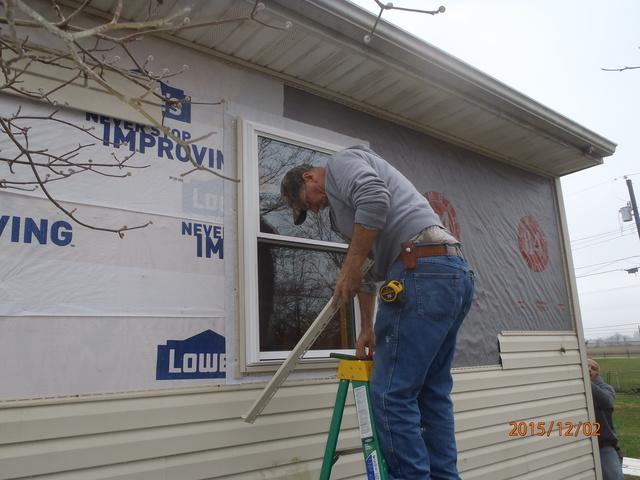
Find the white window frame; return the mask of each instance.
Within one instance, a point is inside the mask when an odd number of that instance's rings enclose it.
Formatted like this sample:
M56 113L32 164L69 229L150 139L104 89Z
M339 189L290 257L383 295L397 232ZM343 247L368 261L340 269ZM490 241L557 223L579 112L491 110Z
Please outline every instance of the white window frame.
M285 129L240 119L238 122L239 144L238 174L241 181L238 191L239 219L239 268L240 352L240 371L247 372L273 369L288 356L289 351L260 352L259 335L258 272L257 252L259 238L272 239L297 245L310 245L334 248L346 252L349 244L313 240L259 232L259 193L258 136L267 137L283 142L325 153L331 154L357 143L366 143L353 139L349 139L337 134L341 143L323 140L309 136L308 132L300 133L293 122ZM310 366L327 362L330 350L309 350L301 363ZM356 336L360 329L360 315L358 302L354 300L354 317ZM333 351L353 354L355 349L331 350ZM311 130L305 126L304 130Z

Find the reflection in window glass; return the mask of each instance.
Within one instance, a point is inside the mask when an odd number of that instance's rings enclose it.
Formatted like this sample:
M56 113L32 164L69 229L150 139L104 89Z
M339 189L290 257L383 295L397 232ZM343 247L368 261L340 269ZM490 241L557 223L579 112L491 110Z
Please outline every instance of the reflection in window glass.
M343 243L344 241L339 235L331 230L328 208L316 214L309 212L307 219L302 225L296 227L293 223L291 210L280 199L280 187L281 181L287 171L298 165L306 163L315 166L325 166L330 155L295 145L286 143L266 137L258 136L258 152L260 200L260 229L261 233L267 233Z
M259 242L258 247L259 318L260 326L260 351L285 351L293 348L332 296L338 272L344 258L344 254L324 251L285 247ZM352 307L345 307L335 315L323 333L311 347L315 350L325 350L354 348L355 337Z

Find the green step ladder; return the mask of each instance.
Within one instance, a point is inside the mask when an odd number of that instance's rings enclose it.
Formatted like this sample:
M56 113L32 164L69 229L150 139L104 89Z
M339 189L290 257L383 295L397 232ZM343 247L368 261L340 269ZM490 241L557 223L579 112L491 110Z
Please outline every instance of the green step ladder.
M374 362L367 360L359 360L356 356L332 353L330 357L339 359L337 378L340 380L323 460L320 476L320 480L329 480L333 466L341 455L356 453L361 448L340 451L336 451L337 443L349 385L352 384L355 401L367 477L368 480L388 480L387 467L380 447L371 407L371 401L369 389L369 382Z

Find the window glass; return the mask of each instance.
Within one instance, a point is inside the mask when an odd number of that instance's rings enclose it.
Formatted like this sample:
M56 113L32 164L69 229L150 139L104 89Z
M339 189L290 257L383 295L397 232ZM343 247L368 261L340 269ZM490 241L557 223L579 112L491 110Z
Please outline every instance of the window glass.
M345 241L336 233L331 230L328 208L316 214L308 212L307 220L300 226L294 225L291 210L280 198L280 187L281 181L287 171L298 165L306 163L315 166L324 166L329 158L328 154L258 135L258 150L259 154L258 163L259 171L260 231L264 233L277 234L302 238L343 243Z
M258 263L260 351L285 351L293 348L332 296L337 276L345 254L336 252L302 248L283 247L264 242L258 242ZM337 313L322 334L311 347L315 350L340 349L354 348L355 337L352 306L346 307Z

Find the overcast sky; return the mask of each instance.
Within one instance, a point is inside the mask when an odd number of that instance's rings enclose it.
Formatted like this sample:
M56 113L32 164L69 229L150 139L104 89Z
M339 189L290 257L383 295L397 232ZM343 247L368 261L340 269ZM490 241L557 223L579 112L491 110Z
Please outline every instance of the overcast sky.
M640 0L610 0L604 3L591 0L444 0L434 2L423 0L394 0L397 7L432 9L444 4L447 13L434 16L387 10L382 17L526 95L618 144L615 155L605 159L604 164L563 178L562 182L579 293L582 319L586 338L606 337L616 332L631 335L639 331L640 276L629 274L623 270L640 265L640 241L633 222L622 223L618 210L630 200L624 174L634 182L636 197L640 201L640 130L640 69L621 72L605 72L600 69L640 65ZM380 11L373 0L351 0L376 14Z

